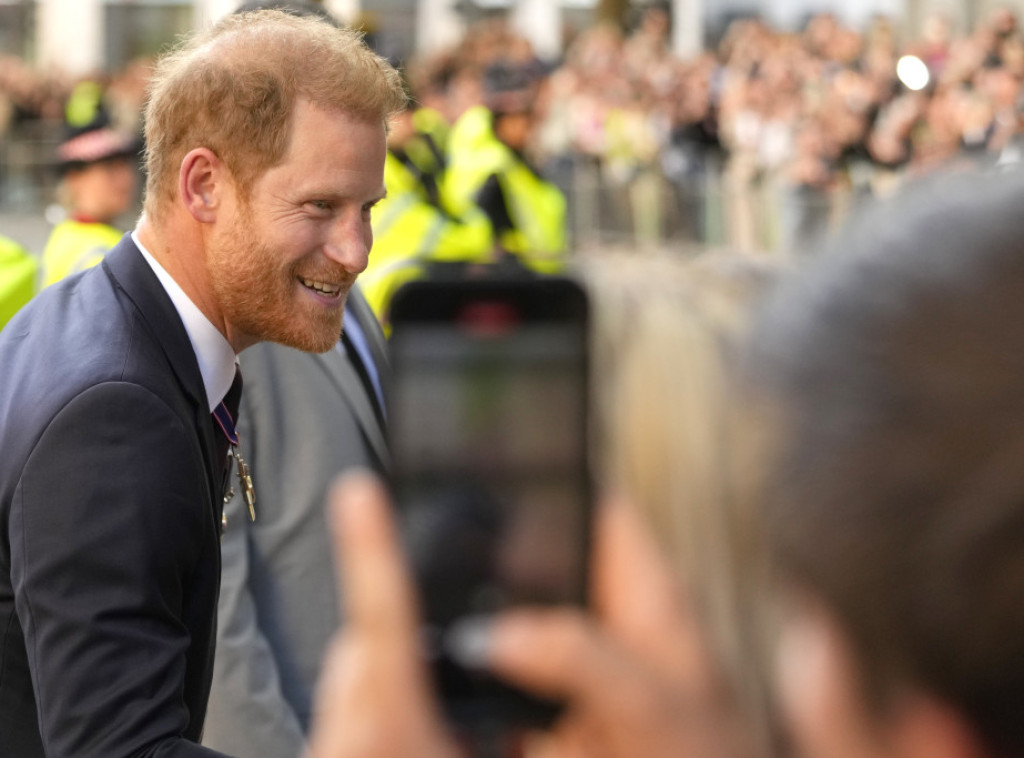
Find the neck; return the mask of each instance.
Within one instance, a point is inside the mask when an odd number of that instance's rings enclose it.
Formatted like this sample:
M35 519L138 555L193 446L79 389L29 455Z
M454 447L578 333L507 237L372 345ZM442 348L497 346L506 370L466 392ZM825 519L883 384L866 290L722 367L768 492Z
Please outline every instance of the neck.
M209 321L223 334L237 354L254 342L232 331L220 307L207 272L206 257L206 242L203 231L198 225L173 218L163 221L155 221L143 215L136 229L139 241L165 270Z

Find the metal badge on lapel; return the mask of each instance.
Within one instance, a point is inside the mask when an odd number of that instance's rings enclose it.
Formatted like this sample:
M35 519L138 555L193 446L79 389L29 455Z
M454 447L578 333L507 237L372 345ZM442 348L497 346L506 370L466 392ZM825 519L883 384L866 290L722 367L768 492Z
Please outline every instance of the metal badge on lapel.
M249 467L239 451L240 437L238 433L231 413L223 400L220 405L215 408L213 414L214 419L221 429L229 444L228 455L236 460L237 468L237 474L242 493L249 511L251 521L255 522L255 493ZM225 505L234 497L234 490L232 486L224 496ZM226 529L226 516L222 516L221 533ZM236 373L236 380L240 377Z
M235 459L237 464L237 474L244 498L249 511L250 519L254 523L256 518L255 509L255 493L249 467L237 448L232 448L231 453Z

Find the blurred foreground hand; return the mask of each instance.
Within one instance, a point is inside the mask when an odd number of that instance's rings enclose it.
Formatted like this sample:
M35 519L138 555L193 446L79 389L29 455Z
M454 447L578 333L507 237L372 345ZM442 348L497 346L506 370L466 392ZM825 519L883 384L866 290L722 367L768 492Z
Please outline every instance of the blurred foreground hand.
M677 584L634 511L620 502L600 507L595 528L592 614L572 609L521 609L498 616L477 649L478 663L530 692L566 700L569 709L551 733L531 735L525 742L527 754L540 758L726 757L745 755L742 735L711 670L705 648ZM456 758L462 755L444 721L419 650L414 590L382 485L370 475L354 474L344 477L331 491L329 509L339 563L345 626L332 643L319 686L310 747L311 758Z

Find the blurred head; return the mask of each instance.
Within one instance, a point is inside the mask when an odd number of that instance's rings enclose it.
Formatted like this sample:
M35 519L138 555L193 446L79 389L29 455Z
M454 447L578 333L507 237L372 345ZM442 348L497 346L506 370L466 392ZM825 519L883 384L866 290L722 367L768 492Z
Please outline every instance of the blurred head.
M146 212L156 219L177 194L179 165L186 154L196 147L208 147L230 170L240 191L244 194L259 175L283 159L291 133L291 119L296 101L305 100L320 108L345 112L359 119L385 125L389 118L404 106L405 96L398 73L365 45L357 32L336 28L315 18L302 18L275 10L230 15L160 61L151 80L145 118L147 183Z
M528 144L534 123L534 107L539 94L539 83L538 72L527 63L513 63L498 61L487 67L483 75L483 85L486 104L494 115L494 128L496 136L505 144L516 150L523 151Z
M58 171L61 176L62 201L71 215L103 223L109 223L128 210L134 201L138 175L138 159L142 144L134 135L112 128L106 110L97 105L86 116L86 123L79 125L66 124L66 137L57 149Z
M775 734L766 688L766 630L759 603L761 556L747 507L746 487L754 485L755 477L737 443L738 421L731 413L730 390L735 344L746 330L748 309L774 275L775 266L736 254L710 253L691 261L678 255L642 257L634 253L586 258L581 267L594 303L594 367L597 423L595 470L603 477L602 487L625 495L642 512L679 579L681 588L698 612L713 664L761 755L768 753Z
M852 225L850 234L805 275L778 292L754 336L753 384L770 398L779 442L765 514L771 550L790 600L783 636L781 672L789 712L807 756L1010 756L1024 754L1024 490L1024 218L1024 175L943 177L944 187L928 186Z
M134 200L138 177L137 161L133 158L121 156L88 163L64 172L63 183L66 207L73 217L109 224L129 210Z

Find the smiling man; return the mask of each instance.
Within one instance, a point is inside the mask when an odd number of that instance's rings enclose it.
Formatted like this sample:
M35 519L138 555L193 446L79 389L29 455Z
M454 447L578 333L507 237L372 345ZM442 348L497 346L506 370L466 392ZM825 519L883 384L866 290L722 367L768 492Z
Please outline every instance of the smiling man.
M236 373L236 354L259 341L274 341L309 351L329 351L339 340L346 295L370 254L370 211L382 195L387 120L405 103L399 76L352 32L274 11L230 17L162 59L155 74L146 111L147 181L144 217L99 266L47 289L0 333L0 681L0 738L5 756L217 755L199 746L212 670L223 508L240 382Z
M260 341L273 341L312 352L326 352L338 342L346 294L358 275L366 266L372 240L370 209L385 195L381 168L386 150L383 123L299 98L290 114L292 138L282 159L251 184L242 184L217 152L202 146L184 155L181 174L183 204L170 209L180 217L182 227L199 235L201 243L189 248L199 259L179 255L176 241L162 242L158 224L143 219L139 227L138 241L176 278L187 279L205 263L206 281L193 281L197 302L237 352ZM154 207L152 215L155 221L163 210Z

